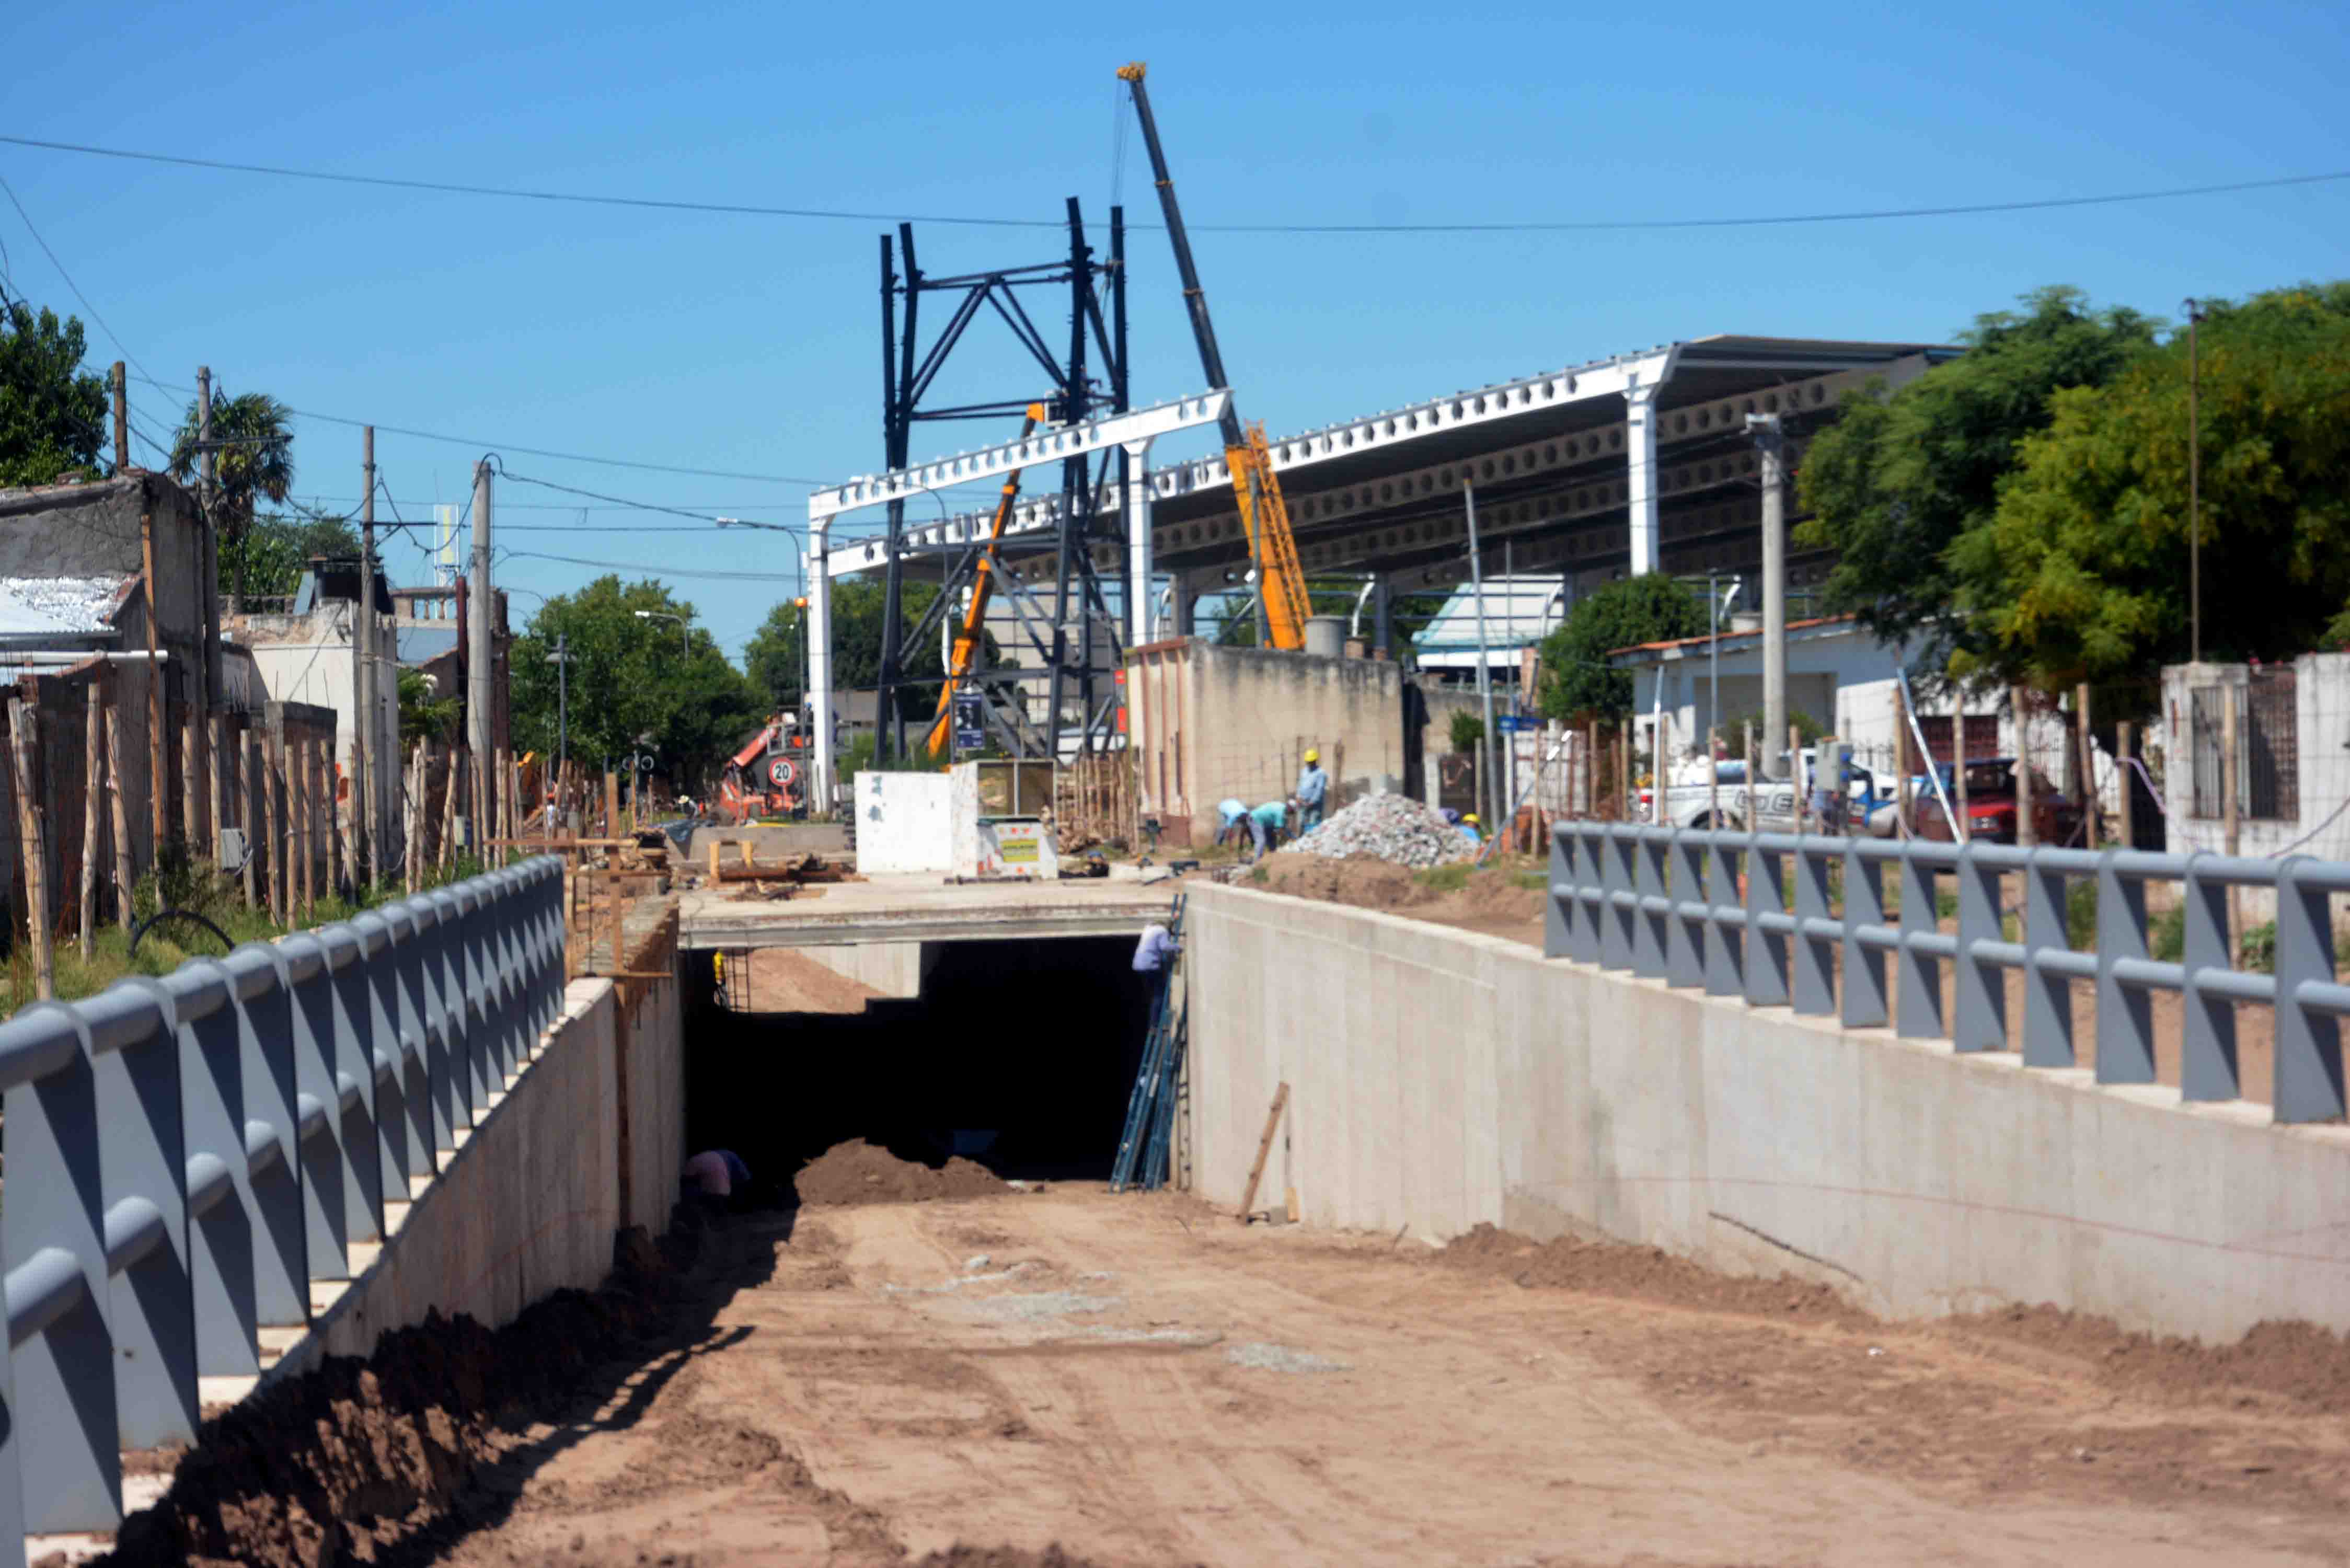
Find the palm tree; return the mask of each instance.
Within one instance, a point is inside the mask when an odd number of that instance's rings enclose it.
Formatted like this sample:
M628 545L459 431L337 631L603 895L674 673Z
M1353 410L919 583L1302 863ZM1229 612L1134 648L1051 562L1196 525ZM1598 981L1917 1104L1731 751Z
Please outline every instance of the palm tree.
M242 612L246 563L241 545L251 524L258 497L283 504L295 481L290 450L292 410L270 396L255 392L227 398L215 389L213 396L212 441L216 458L216 490L212 510L223 553L233 559L234 583L229 608L231 614ZM193 400L175 438L171 461L171 473L184 482L193 477L201 464L199 410Z

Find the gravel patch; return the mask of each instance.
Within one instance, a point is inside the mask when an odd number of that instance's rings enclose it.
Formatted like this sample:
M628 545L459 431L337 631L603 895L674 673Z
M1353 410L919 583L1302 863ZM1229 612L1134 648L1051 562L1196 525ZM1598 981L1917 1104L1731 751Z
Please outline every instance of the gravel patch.
M1322 824L1284 846L1294 852L1334 859L1373 858L1418 869L1473 858L1476 849L1457 828L1448 826L1437 811L1401 794L1370 795L1327 817Z
M1234 1365L1255 1369L1297 1374L1349 1370L1348 1364L1277 1345L1263 1343L1249 1343L1232 1346L1227 1353L1226 1359Z
M972 1302L967 1310L976 1314L1014 1321L1038 1321L1063 1316L1103 1313L1123 1304L1123 1297L1086 1295L1071 1292L1048 1292L1027 1294L1009 1294Z

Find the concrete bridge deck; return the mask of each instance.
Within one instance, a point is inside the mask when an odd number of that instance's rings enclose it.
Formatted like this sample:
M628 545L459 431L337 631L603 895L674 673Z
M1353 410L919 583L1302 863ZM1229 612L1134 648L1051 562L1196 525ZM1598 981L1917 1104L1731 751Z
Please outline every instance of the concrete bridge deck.
M1175 878L1154 871L1149 881L1130 874L1098 879L1035 883L953 883L936 874L887 875L806 889L791 899L768 902L745 899L723 889L708 888L684 894L681 905L680 945L691 950L1139 935L1149 923L1166 919L1175 895L1194 877Z

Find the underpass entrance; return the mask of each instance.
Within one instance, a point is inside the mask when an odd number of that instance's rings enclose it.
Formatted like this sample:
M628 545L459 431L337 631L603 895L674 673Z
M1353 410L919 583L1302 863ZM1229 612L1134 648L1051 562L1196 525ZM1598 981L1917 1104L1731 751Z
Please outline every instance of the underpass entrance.
M944 942L927 959L919 998L853 997L861 990L785 949L727 957L728 991L739 1005L721 1005L712 954L693 954L687 965L685 1033L688 1147L730 1147L743 1157L760 1187L788 1182L806 1162L841 1141L858 1137L931 1166L961 1154L1008 1179L1106 1179L1110 1172L1149 1023L1158 976L1134 972L1132 937Z

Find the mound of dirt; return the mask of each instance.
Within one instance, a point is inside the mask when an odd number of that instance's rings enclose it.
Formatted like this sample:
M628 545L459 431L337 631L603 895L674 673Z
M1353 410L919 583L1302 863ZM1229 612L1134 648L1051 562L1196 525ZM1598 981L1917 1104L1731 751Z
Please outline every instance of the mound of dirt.
M839 1206L894 1202L916 1202L990 1196L1005 1190L1005 1182L987 1168L958 1156L940 1168L904 1159L860 1138L839 1143L801 1169L794 1186L803 1206Z
M1616 1242L1593 1242L1565 1236L1545 1243L1482 1222L1434 1254L1439 1264L1511 1279L1522 1287L1567 1289L1712 1311L1800 1317L1858 1326L1874 1321L1825 1286L1785 1276L1771 1279L1722 1275L1657 1248Z
M1382 910L1405 909L1434 902L1442 895L1418 878L1410 868L1384 860L1367 858L1335 859L1285 850L1267 857L1259 867L1264 874L1262 883L1251 876L1249 884L1273 892Z
M1543 917L1544 891L1523 884L1523 867L1446 867L1427 874L1385 861L1365 858L1339 860L1285 851L1267 857L1241 885L1281 894L1373 909L1503 935L1539 944Z
M2350 1413L2350 1338L2306 1322L2257 1324L2237 1343L2220 1346L2123 1330L2111 1320L2043 1304L1951 1318L1948 1326L1960 1335L1975 1332L2092 1365L2101 1381L2152 1401L2202 1401L2226 1390L2255 1390L2282 1397L2302 1409L2326 1414Z
M647 1271L652 1248L622 1247L615 1283L595 1293L563 1290L527 1308L515 1322L494 1333L469 1316L430 1314L422 1324L385 1334L370 1358L331 1358L311 1374L279 1381L207 1422L160 1502L127 1521L107 1562L125 1565L230 1561L277 1568L299 1568L380 1556L387 1546L444 1529L469 1480L510 1443L498 1424L501 1411L546 1407L569 1396L588 1371L663 1321L668 1282Z

